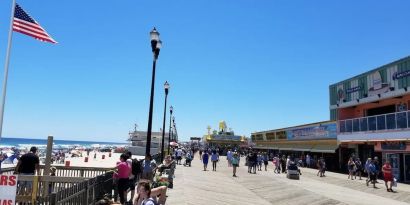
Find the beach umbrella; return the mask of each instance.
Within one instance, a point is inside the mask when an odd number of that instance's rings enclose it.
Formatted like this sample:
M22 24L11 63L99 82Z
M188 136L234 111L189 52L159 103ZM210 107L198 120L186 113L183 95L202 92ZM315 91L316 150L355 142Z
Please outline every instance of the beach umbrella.
M170 142L170 146L178 146L178 143L174 142Z

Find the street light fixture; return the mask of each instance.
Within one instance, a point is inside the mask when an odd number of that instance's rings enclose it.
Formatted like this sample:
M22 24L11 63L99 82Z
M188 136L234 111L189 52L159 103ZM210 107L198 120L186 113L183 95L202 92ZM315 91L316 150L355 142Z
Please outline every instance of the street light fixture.
M162 43L160 39L159 38L160 33L156 30L155 26L152 31L150 33L151 44L153 55L153 61L152 76L151 87L150 104L149 111L148 128L147 132L146 151L146 155L151 153L150 152L151 144L152 124L153 104L155 77L156 60L157 60L159 55Z
M162 136L161 153L161 163L164 159L164 146L165 130L165 126L166 112L167 102L167 98L170 86L169 85L167 81L166 81L164 85L165 93L165 99L164 112L163 123Z
M173 106L170 106L170 116L169 127L169 131L168 146L168 153L170 153L170 144L171 140L172 126L171 128L172 124L172 120L171 122L173 111Z
M173 125L175 130L175 134L176 134L176 130L175 121L175 116L173 116L172 119ZM176 138L173 134L172 138L174 139L171 139L175 142L177 142Z

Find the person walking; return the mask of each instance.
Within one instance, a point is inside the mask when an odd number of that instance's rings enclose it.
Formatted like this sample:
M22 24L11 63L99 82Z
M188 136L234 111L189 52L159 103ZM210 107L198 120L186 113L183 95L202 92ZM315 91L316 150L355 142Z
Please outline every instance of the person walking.
M208 151L204 151L202 157L202 158L204 169L203 171L207 171L207 167L209 159L209 156Z
M368 158L365 164L364 171L366 174L367 172L367 177L366 181L370 180L369 167L370 164L372 160L370 159L372 158Z
M228 149L227 155L228 167L231 167L232 165L231 161L232 159L232 155L233 157L231 150L232 149Z
M323 158L324 157L320 157L318 161L317 160L317 165L318 171L317 176L324 177L325 163L325 162Z
M265 171L267 171L268 161L269 159L267 153L264 153L263 156L263 162L265 167Z
M258 171L262 171L262 168L261 170L262 166L263 158L261 154L262 153L258 153L257 158L257 165Z
M286 173L287 168L286 167L286 157L284 154L280 160L281 167L282 173Z
M252 164L253 174L256 174L256 169L258 161L258 157L257 152L254 152L251 159Z
M273 163L275 167L274 172L275 173L280 174L280 160L278 155L273 158Z
M306 157L306 167L309 168L310 168L311 160L311 158L309 154L307 154Z
M350 157L347 164L348 170L349 176L348 174L348 179L351 178L349 179L353 180L354 171L355 167L355 164L352 157Z
M355 180L357 176L359 176L359 180L363 180L361 179L362 175L362 172L363 168L360 158L356 158L355 163L356 170L355 175Z
M199 159L202 160L202 149L203 148L199 149L199 157L200 155Z
M393 192L392 188L393 182L392 168L389 161L387 159L386 161L382 168L383 175L387 192ZM388 182L390 182L390 186L388 186Z
M251 173L252 166L251 163L251 155L253 154L249 153L248 153L245 160L246 160L245 163L246 166L248 166L248 173Z
M176 154L177 164L180 165L182 164L182 158L183 152L181 148L182 147L178 147L177 151L176 149Z
M237 152L234 152L231 160L233 169L233 177L237 177L236 174L236 170L239 165L239 156Z
M366 185L369 186L369 182L371 182L372 183L374 188L378 188L376 186L376 179L377 175L376 177L377 172L376 167L374 161L371 161L369 165L368 166L368 173L370 176L369 175L369 180L366 180Z
M376 170L376 178L375 183L379 183L377 180L378 177L380 173L381 167L380 163L377 156L375 156L374 159L374 163Z
M219 153L215 150L213 150L212 153L211 158L213 169L213 171L216 171L216 167L217 163L219 160Z

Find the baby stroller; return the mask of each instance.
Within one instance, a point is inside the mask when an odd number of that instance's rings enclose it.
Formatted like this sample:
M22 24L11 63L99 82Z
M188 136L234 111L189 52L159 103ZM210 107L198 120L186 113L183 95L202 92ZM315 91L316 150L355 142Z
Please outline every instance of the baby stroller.
M298 167L294 162L290 162L287 168L287 178L290 179L294 179L299 180L300 176L300 171Z
M184 166L188 166L191 167L191 163L192 159L191 155L187 155L185 159Z

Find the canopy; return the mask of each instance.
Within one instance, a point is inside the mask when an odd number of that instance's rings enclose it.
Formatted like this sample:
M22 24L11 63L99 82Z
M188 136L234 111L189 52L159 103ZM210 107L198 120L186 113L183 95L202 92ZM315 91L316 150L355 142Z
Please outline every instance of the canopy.
M174 142L170 142L170 146L178 146L178 143Z
M335 151L338 147L338 145L336 144L318 144L314 146L311 150L311 152L326 153L335 153Z

